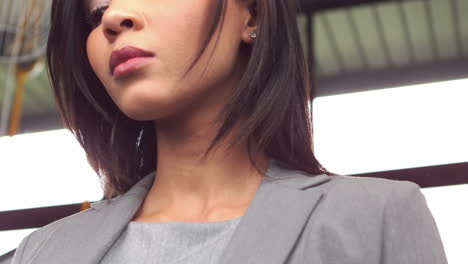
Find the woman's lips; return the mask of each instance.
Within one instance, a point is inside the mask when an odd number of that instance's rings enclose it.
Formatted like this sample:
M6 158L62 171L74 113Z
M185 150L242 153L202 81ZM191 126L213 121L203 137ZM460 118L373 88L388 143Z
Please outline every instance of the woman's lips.
M135 47L128 46L123 48L116 51L112 52L109 64L110 70L112 75L116 79L135 71L139 69L149 63L154 58L154 54Z

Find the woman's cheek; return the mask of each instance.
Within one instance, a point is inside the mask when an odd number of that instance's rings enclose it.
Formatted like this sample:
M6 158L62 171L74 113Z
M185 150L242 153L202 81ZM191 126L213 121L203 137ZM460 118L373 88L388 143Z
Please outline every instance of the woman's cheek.
M96 34L92 32L89 36L87 40L87 52L88 60L92 68L95 73L99 78L102 81L104 81L103 76L104 78L105 73L103 63L104 61L103 52L99 52L99 47Z

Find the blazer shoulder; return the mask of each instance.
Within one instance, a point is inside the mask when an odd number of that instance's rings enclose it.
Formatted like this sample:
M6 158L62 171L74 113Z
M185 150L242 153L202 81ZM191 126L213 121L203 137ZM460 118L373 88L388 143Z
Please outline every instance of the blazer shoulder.
M340 196L344 198L370 198L384 202L391 196L393 197L398 196L403 196L408 195L408 193L418 192L421 190L420 186L413 182L367 177L356 177L350 176L339 175L335 176L330 176L332 179L331 183L327 191L326 191L329 196Z
M65 244L71 248L78 246L78 247L87 242L91 236L102 230L103 226L107 227L103 230L108 233L108 238L118 232L123 225L128 222L136 209L140 205L146 194L153 179L154 171L143 178L128 191L112 199L107 199L92 203L90 208L55 221L34 231L23 239L18 247L13 260L12 264L23 263L30 263L38 254L45 258L53 255L51 252L52 248L62 248Z
M348 219L365 218L371 215L378 215L383 216L388 208L394 208L398 206L404 206L405 201L409 201L423 197L419 185L409 181L403 181L384 179L365 177L356 177L340 175L328 176L332 178L328 183L318 186L324 194L321 205L328 214L334 214L344 219Z
M358 216L362 223L360 230L367 230L373 226L378 226L381 237L381 248L380 263L385 264L395 263L408 264L446 264L447 261L443 245L437 225L419 185L412 182L372 178L361 178L345 176L340 176L335 186L330 192L330 197L340 197L344 200L350 198L353 204L347 203L348 207L339 207L344 211L348 211L344 215L347 220L354 219ZM359 210L351 210L357 208Z
M57 231L63 227L68 228L77 228L80 224L87 224L90 222L86 220L88 220L90 216L94 214L95 208L90 208L79 212L60 219L55 221L35 230L25 237L23 239L20 244L17 248L13 257L11 264L22 263L29 259L45 245L49 239L51 239Z
M353 252L349 255L343 254L343 259L355 258L348 263L377 263L388 264L392 263L407 264L446 264L447 262L442 242L434 219L429 209L424 196L419 185L412 182L364 177L356 177L337 175L332 177L328 184L321 185L323 197L315 210L315 216L310 218L308 236L308 245L317 245L318 249L311 247L310 252L326 252L325 257L336 258L336 252ZM314 257L310 253L307 257Z

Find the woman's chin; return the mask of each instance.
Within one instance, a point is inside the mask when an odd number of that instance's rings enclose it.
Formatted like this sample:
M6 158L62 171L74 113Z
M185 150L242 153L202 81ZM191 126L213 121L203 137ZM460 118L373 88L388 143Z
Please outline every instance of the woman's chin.
M142 108L122 109L122 111L127 117L136 121L149 121L156 120L161 118L161 116L164 117L164 114L157 112L153 110L150 111L148 108L140 107Z
M123 113L129 118L138 121L150 121L164 119L169 116L175 111L174 107L170 107L168 104L158 103L155 102L151 104L145 103L135 103L130 106L126 107L124 106L120 108Z
M128 117L137 121L144 121L155 120L165 116L169 114L174 107L174 103L175 99L170 96L166 94L160 94L150 93L142 89L134 89L132 90L127 90L125 94L120 94L116 100L116 102L121 111Z

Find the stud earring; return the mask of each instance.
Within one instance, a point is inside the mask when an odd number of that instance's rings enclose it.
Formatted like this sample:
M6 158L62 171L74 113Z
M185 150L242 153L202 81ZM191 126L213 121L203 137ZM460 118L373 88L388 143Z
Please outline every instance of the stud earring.
M255 39L257 36L256 32L250 32L249 35L251 39Z

